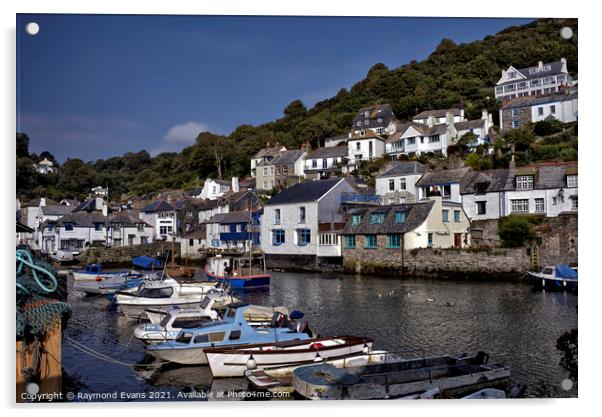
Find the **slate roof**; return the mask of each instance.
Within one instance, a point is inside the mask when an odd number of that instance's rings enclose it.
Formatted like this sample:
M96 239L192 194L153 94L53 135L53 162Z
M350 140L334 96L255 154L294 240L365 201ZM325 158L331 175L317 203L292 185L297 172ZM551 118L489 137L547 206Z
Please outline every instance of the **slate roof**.
M363 214L360 223L356 225L352 225L352 219L348 220L340 234L356 235L354 234L376 234L399 233L407 233L419 227L428 218L435 201L427 201L412 204L399 204L383 206L372 208L367 207L363 213L354 213L357 214ZM370 216L373 213L384 213L385 217L384 222L380 224L370 224ZM395 223L395 211L406 211L406 220L402 223Z
M424 111L416 115L412 118L413 120L422 119L426 119L432 116L438 118L442 118L446 117L446 112L452 112L454 116L461 116L461 108L450 108L448 109L440 109L430 110Z
M385 141L385 139L374 132L370 130L367 130L363 129L363 135L357 134L353 134L351 138L349 138L350 142L352 140L376 139L381 140L381 141Z
M342 157L348 155L348 148L345 144L345 146L323 147L315 150L305 157L307 159L312 159L331 158Z
M484 127L485 120L481 119L474 119L476 120L471 120L460 122L454 123L454 125L457 131L460 131L472 129L479 129Z
M400 161L391 168L382 174L375 178L384 178L402 176L406 175L421 174L426 173L427 167L419 162L415 161Z
M467 176L464 183L461 187L461 194L470 194L475 193L475 184L482 183L487 185L480 192L491 192L512 191L516 190L515 181L515 177L519 175L534 175L534 189L550 189L567 188L566 176L576 174L577 163L573 162L560 162L558 163L547 163L535 164L525 167L491 170L479 172L474 172Z
M147 205L147 206L141 209L141 211L147 213L151 212L168 211L174 211L175 209L173 206L164 200L157 200Z
M89 212L72 212L62 217L56 221L57 226L62 226L68 223L72 224L77 227L94 227L96 223L100 223L105 224L107 218L100 213L96 212L87 213Z
M275 157L280 151L283 147L281 144L280 146L276 146L265 148L260 149L254 156L253 159L256 159L268 157Z
M20 205L23 207L39 207L41 199L42 198L36 198ZM47 206L52 205L58 205L60 204L56 201L48 198L46 198L46 204Z
M304 151L300 150L291 150L289 151L281 152L276 156L272 159L268 161L262 161L256 165L260 166L281 165L292 165L303 155Z
M422 187L427 186L442 185L456 183L464 184L467 178L468 174L472 172L472 168L467 167L449 170L433 171L427 172L417 181L416 185Z
M219 202L217 199L213 200L196 199L194 204L196 205L199 210L203 211L212 209L218 206Z
M96 205L96 198L91 198L86 200L81 203L74 209L73 208L73 212L84 212L101 210L101 208L97 208Z
M236 212L223 213L219 213L214 215L209 219L208 223L218 223L222 224L241 223L249 223L251 216L251 212L247 211L234 211Z
M518 69L516 70L526 77L525 79L528 80L559 74L563 74L562 70L562 63L559 59L558 61L551 62L542 64L544 67L550 65L551 69L548 71L541 71L531 74L528 72L532 69L538 69L539 65L523 68ZM513 79L497 85L503 85L509 83L514 83L523 79Z
M44 215L64 215L70 213L74 210L74 206L55 205L51 205L53 206L49 206L41 207L41 210Z
M271 198L266 204L268 206L282 204L289 204L307 202L312 202L317 200L325 194L343 179L340 178L332 178L323 180L298 183L286 188Z
M120 214L110 217L109 222L112 224L121 224L125 226L135 226L138 224L143 224L149 227L153 227L153 226L134 216L130 214L124 214L120 213Z
M578 94L573 94L557 93L559 94L554 94L542 96L526 96L511 98L513 99L504 100L500 108L502 110L515 108L526 107L543 104L555 102L569 101L570 100L578 99Z
M369 128L386 127L395 117L390 104L380 104L360 109L353 120L353 128L355 131L357 127L361 127L363 129ZM361 126L357 126L357 121L361 121ZM365 117L365 112L369 112L369 116ZM378 122L379 117L383 121ZM367 119L368 125L364 124Z
M197 239L201 238L201 239L206 237L206 224L204 223L200 223L198 224L194 224L190 230L181 236L184 238L191 239Z
M409 122L398 125L398 128L395 134L392 135L387 139L387 143L392 143L400 139L401 136L411 127L417 130L421 135L425 136L429 136L439 134L439 135L443 134L447 132L447 124L445 123L436 124L432 126L428 126L427 124L415 122Z

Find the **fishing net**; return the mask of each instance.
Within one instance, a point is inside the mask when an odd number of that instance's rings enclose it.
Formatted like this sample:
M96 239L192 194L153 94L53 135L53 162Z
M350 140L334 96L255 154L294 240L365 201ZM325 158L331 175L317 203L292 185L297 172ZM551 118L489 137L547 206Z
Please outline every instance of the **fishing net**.
M18 249L16 255L16 285L17 289L16 306L16 337L23 337L27 335L44 336L55 326L68 318L71 312L70 305L65 302L68 293L66 276L57 277L56 272L50 264L34 257L28 250Z

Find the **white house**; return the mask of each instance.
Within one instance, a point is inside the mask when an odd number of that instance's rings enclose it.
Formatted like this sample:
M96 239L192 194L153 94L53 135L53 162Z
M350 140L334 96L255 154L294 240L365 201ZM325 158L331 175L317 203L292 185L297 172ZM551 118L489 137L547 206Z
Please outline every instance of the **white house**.
M340 202L342 193L351 193L355 191L351 184L344 178L332 178L328 179L299 183L283 190L269 200L265 206L261 221L261 249L266 255L266 259L275 258L287 258L302 259L309 262L317 257L337 257L341 255L339 237L337 231L337 225L342 226L343 220L340 210Z
M381 197L381 201L385 204L389 204L412 203L417 201L418 197L418 191L416 185L417 182L426 171L427 167L416 161L395 161L395 164L388 170L376 177L375 186L375 191L377 195Z
M346 145L341 146L318 148L306 156L305 160L304 173L307 178L316 179L326 178L338 171L345 173L347 170L348 149Z
M28 227L35 231L31 233L20 233L20 240L27 244L34 250L40 249L40 243L39 228L42 223L47 220L56 220L72 211L75 207L66 207L58 204L56 201L42 197L30 201L21 205L20 212L20 221Z
M354 135L359 135L363 130L368 130L378 135L389 135L395 132L396 126L396 119L390 104L380 104L360 109L354 118L351 133Z
M572 86L572 80L567 68L567 62L565 58L561 58L560 60L548 63L539 62L536 66L518 69L512 66L505 70L502 70L502 76L498 81L495 88L495 98L499 100L511 99L517 97L533 95L536 96L556 93Z
M491 144L489 135L490 129L494 126L492 116L487 110L482 110L482 114L481 119L467 120L453 124L456 130L456 138L458 139L469 133L473 133L476 137L474 141L467 146L474 147L481 145L487 145Z
M566 123L577 121L578 117L578 94L569 94L561 93L544 96L536 96L518 97L504 102L500 107L500 124L502 131L518 128L529 122L535 122L553 119Z
M349 138L347 143L348 149L348 157L350 165L358 166L361 161L368 161L380 158L385 154L385 139L370 130L363 130Z
M142 208L139 214L139 218L149 225L153 226L155 235L153 240L166 239L172 236L177 229L177 220L176 209L173 205L162 199L160 199Z
M238 177L232 177L230 181L224 180L214 180L209 178L205 180L203 187L200 193L192 197L199 198L209 200L214 200L222 197L229 192L237 192L241 189L239 189Z
M497 219L511 214L539 214L549 217L555 217L562 213L578 212L578 182L577 163L573 162L563 163L543 163L519 168L499 169L472 173L462 188L462 202L464 209L471 220Z
M34 167L39 174L46 175L48 174L57 172L57 170L54 166L53 162L49 160L45 157L43 160L36 164L34 164Z
M386 151L389 156L397 157L402 154L411 156L429 152L442 155L446 155L448 146L454 141L457 135L453 119L453 114L449 111L448 116L449 122L440 124L433 124L436 118L432 118L425 124L413 122L406 123L399 126L397 132L389 137L386 142Z
M444 201L449 201L461 204L462 200L461 189L472 173L472 169L467 167L454 169L434 171L426 172L416 183L418 190L418 200L435 196L441 196Z
M138 245L142 245L150 243L154 240L154 230L153 226L130 214L123 212L109 218L109 227L110 227L108 235L109 245L114 247L118 247Z

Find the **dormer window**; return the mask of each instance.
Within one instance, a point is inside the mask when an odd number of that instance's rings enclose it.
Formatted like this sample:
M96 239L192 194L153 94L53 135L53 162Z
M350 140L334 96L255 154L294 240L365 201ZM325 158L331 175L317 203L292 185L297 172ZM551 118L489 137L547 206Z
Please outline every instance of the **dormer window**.
M395 223L401 224L399 223L404 223L406 219L406 212L404 211L396 211L395 214Z
M373 224L382 224L384 221L384 213L374 213L370 215L370 223Z
M578 186L578 176L576 175L567 175L566 178L567 187L572 188L577 188Z
M480 183L475 183L474 190L475 188L475 194L485 194L488 187L488 183L486 182L478 182Z
M519 190L530 190L534 188L534 179L532 175L523 175L521 176L517 176L516 179L516 189Z
M353 214L355 215L352 215L352 225L356 225L360 224L361 220L361 215L357 214Z

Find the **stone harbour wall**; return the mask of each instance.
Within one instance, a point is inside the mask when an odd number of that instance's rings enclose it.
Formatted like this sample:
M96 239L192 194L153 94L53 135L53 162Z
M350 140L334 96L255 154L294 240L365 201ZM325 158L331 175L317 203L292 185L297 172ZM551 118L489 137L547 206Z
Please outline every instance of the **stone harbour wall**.
M317 257L313 255L293 255L267 254L265 256L266 267L271 270L302 271L318 272L325 271L330 272L343 271L343 257Z
M506 248L481 250L471 249L436 249L424 248L407 251L395 250L388 251L363 249L359 250L343 249L344 260L343 265L345 272L396 276L431 276L457 278L520 278L529 268L530 259L525 248Z
M173 242L161 241L157 241L144 245L138 245L118 247L107 247L90 248L79 257L80 264L99 263L106 265L131 265L132 258L145 255L154 257L163 256L164 252L172 249ZM180 257L180 243L176 242L175 247L176 258Z
M540 253L540 263L542 266L549 265L554 265L559 263L570 264L578 264L578 218L577 214L570 214L546 219L546 222L539 227L542 239L539 249Z

